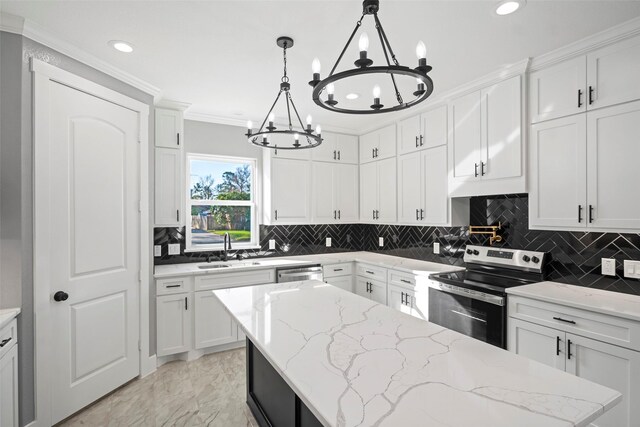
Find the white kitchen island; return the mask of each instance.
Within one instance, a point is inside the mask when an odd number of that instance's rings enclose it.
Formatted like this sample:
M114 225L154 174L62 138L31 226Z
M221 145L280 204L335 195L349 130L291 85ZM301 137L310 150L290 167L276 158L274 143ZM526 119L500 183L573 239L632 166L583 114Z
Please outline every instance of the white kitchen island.
M621 400L620 393L441 327L407 315L385 306L318 281L250 286L213 291L242 327L248 338L248 386L255 382L259 391L248 393L248 401L255 413L257 404L266 408L256 418L267 415L275 427L312 425L339 426L420 426L528 427L586 426ZM296 401L281 401L282 389L270 390L271 385L279 382L280 377ZM279 378L263 374L259 369L272 370ZM308 410L317 420L309 421ZM295 414L288 414L288 408L295 408ZM254 366L253 360L263 363Z

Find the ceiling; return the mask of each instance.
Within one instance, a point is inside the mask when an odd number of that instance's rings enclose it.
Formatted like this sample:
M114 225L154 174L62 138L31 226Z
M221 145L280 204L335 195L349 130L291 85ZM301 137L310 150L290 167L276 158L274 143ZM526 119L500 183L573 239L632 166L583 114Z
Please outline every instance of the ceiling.
M311 100L311 63L314 57L320 58L326 76L361 14L360 0L232 1L3 1L1 10L28 19L59 38L161 89L163 98L193 104L188 111L231 119L262 121L275 97L282 72L282 51L274 43L277 36L288 35L295 39L295 45L288 53L291 92L303 120L308 113L326 129L340 129L356 133L394 119L394 115L348 115L333 113L317 107ZM379 16L400 64L417 66L414 50L417 40L425 41L436 94L528 57L534 57L640 15L640 1L560 1L530 0L523 9L509 16L497 16L494 12L497 1L420 1L382 0ZM347 91L359 93L363 104L371 104L371 89L378 81L352 81L348 87L336 85L336 97L344 106L349 102L344 97ZM379 64L383 59L370 16L362 22L371 39L370 57ZM132 54L119 53L106 44L113 39L125 40L136 46ZM350 66L357 57L357 35L342 64ZM394 103L389 87L382 84L382 103ZM284 120L286 109L283 105L276 113L277 121ZM402 83L412 88L414 80Z

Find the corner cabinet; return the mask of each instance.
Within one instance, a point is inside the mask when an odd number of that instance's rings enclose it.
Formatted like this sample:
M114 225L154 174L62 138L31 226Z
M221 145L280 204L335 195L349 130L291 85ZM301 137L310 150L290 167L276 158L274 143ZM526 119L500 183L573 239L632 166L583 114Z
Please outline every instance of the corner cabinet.
M357 136L324 132L322 135L323 141L321 145L311 150L311 157L312 161L330 162L350 164L358 164L359 149Z
M490 86L453 99L449 106L449 167L450 173L449 192L452 197L459 197L526 192L526 185L522 131L523 111L522 105L523 93L522 77L518 75Z
M185 205L184 161L183 113L180 111L157 108L155 112L155 146L154 155L155 159L154 186L154 226L177 227L185 224L184 204Z

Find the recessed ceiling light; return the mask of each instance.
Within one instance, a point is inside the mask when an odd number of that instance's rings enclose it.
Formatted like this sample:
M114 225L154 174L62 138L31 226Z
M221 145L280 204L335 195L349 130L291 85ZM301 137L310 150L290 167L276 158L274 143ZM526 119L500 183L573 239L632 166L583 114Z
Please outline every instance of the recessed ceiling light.
M346 99L350 100L354 100L358 98L359 98L359 94L355 93L350 93L346 95Z
M133 52L134 49L132 45L124 41L118 40L112 40L108 42L110 46L119 51L125 53L129 53Z
M527 0L506 0L499 3L496 8L496 14L502 16L507 15L513 13L524 6Z

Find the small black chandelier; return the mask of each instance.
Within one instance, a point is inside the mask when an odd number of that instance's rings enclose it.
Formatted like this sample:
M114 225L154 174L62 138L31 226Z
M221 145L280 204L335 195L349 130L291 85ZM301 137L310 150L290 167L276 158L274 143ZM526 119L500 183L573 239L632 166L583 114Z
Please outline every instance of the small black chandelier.
M265 148L282 149L303 149L316 147L322 143L321 130L321 126L316 126L315 132L312 128L312 119L310 115L306 117L306 127L304 126L291 96L289 79L287 75L287 49L292 47L294 43L292 38L284 36L277 39L277 45L283 49L283 55L284 71L281 79L280 88L275 100L259 128L257 132L253 132L251 120L247 124L247 133L245 134L250 142L255 145ZM286 101L288 120L288 128L284 129L277 129L274 125L275 116L273 110L277 103L283 93ZM290 146L271 142L271 135L291 135L293 142ZM292 109L300 125L300 129L296 130L292 124L291 109ZM300 143L301 139L306 140L306 143Z
M418 66L414 69L399 64L391 47L378 17L379 0L363 0L363 13L331 71L325 79L320 80L320 63L317 58L312 62L313 80L308 83L313 87L313 100L318 106L334 112L353 114L373 114L397 111L410 108L427 99L433 93L433 80L427 75L432 68L426 61L426 48L423 42L419 42L416 48L416 53L418 57ZM397 101L397 105L386 107L380 102L380 87L376 85L373 89L373 103L369 109L363 110L339 107L334 94L334 83L351 77L366 74L388 74L393 84ZM379 37L387 64L383 66L373 66L373 61L366 56L369 43L366 33L361 34L359 42L360 57L354 62L355 68L334 74L346 51L366 15L374 15L375 27ZM413 77L417 80L417 87L412 100L405 102L396 83L396 75L401 75ZM326 90L327 94L326 99L322 100L321 95Z

